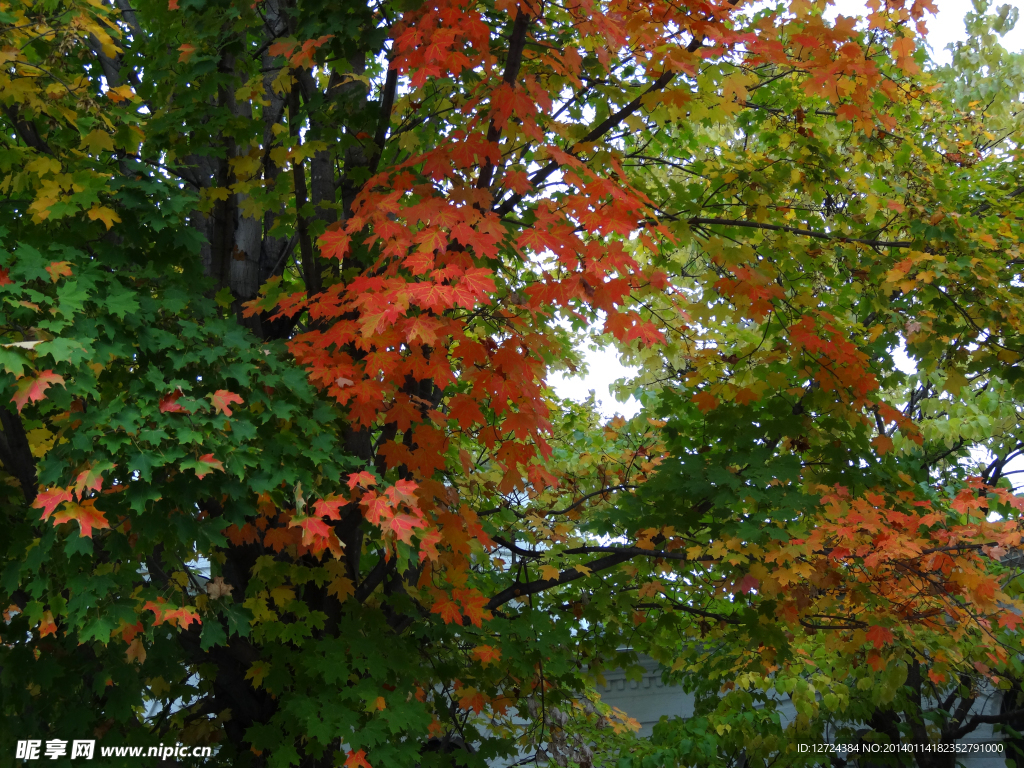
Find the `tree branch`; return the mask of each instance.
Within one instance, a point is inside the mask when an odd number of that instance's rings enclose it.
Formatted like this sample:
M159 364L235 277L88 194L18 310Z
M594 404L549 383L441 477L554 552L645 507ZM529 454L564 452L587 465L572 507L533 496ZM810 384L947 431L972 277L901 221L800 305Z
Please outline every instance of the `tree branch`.
M641 108L646 96L663 89L673 80L677 73L668 69L660 75L644 92L591 129L586 135L566 151L573 156L579 151L581 146L594 142L616 127ZM537 187L560 167L560 162L553 160L534 173L530 180L533 187ZM495 211L501 216L508 215L523 198L523 194L515 194L499 206ZM685 50L692 54L704 45L704 37L695 35ZM735 6L739 0L728 0L730 5Z
M514 89L521 66L523 53L525 47L528 27L532 17L526 13L524 8L520 7L515 19L509 41L508 57L502 81ZM489 159L481 169L476 185L478 189L485 189L489 187L493 178L494 166ZM489 125L487 136L488 143L497 142L500 137L501 130L492 118Z
M775 231L782 231L814 238L864 244L877 247L890 247L907 248L913 244L908 241L887 241L847 237L833 233L816 231L781 225L767 224L752 221L717 218L694 217L683 220L690 225L714 225L733 226ZM667 217L677 221L675 217Z

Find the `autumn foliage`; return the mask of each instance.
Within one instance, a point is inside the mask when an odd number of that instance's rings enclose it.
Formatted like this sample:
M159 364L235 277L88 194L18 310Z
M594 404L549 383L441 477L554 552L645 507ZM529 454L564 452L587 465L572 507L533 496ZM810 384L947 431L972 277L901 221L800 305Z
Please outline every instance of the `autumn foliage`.
M770 7L739 2L399 2L338 7L314 1L0 2L0 191L8 216L0 232L0 427L4 527L1 733L125 744L218 743L214 765L363 767L474 764L517 755L568 763L716 764L733 739L758 731L744 755L803 760L795 745L818 734L827 715L865 722L923 679L935 692L1019 687L1022 603L1013 564L1023 537L1008 463L1020 450L1019 129L1009 100L980 105L965 72L931 65L922 46L929 0L874 2L866 19L833 18L806 0ZM603 705L596 691L605 670L634 664L641 651L722 702L681 727L705 731L641 746L628 717ZM638 417L610 419L552 393L550 374L582 367L581 348L594 341L617 350L637 373L623 388L641 401ZM755 688L789 695L803 718L769 735L750 701L728 694ZM897 349L915 364L911 374L894 365ZM849 691L879 691L867 704Z

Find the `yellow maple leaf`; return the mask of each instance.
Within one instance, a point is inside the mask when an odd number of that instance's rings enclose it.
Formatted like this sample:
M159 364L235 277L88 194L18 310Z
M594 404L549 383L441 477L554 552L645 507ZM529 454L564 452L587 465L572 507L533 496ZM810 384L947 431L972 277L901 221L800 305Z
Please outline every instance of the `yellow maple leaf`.
M349 579L345 573L346 568L344 563L340 561L331 561L326 566L328 573L331 577L331 581L327 584L327 591L329 595L333 595L343 602L350 596L354 594L354 587L353 582Z
M252 679L254 687L261 687L263 680L269 672L271 668L270 664L261 660L255 662L250 668L246 674L244 679Z
M82 137L80 141L80 147L94 154L97 154L102 151L114 151L113 141L110 135L104 131L95 129Z
M111 229L114 222L119 223L122 221L114 210L103 206L95 205L87 212L89 220L100 220L104 223L107 230Z
M280 586L270 590L270 594L274 601L275 605L279 608L285 608L291 601L295 599L295 591L291 587L285 586Z
M946 371L946 380L943 386L943 391L949 392L955 396L959 395L961 390L964 386L969 384L969 380L956 369L951 368Z
M128 85L124 85L114 88L110 88L106 93L106 97L115 103L119 103L123 101L131 101L135 99L136 95L133 89Z
M551 565L541 565L540 570L541 574L544 579L558 579L560 575L559 569Z
M31 454L36 458L42 458L53 447L56 436L47 429L41 427L28 432L26 436L28 440Z

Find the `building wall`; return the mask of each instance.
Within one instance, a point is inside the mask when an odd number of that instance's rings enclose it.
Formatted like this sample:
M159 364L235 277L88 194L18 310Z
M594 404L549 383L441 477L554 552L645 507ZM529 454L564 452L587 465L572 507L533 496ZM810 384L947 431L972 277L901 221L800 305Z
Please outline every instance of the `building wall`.
M619 670L605 675L607 685L599 689L603 702L620 709L641 723L640 736L650 736L654 726L662 716L690 717L693 713L694 697L675 686L665 685L662 681L661 667L650 658L642 658L640 662L645 671L640 681L628 681L623 671ZM1006 764L1004 756L988 752L964 753L958 762L965 768L1003 768ZM990 725L980 725L976 730L964 737L960 743L982 745L999 743ZM972 714L994 715L999 713L999 694L994 692L982 699L981 706L973 709ZM788 698L780 700L779 712L784 725L792 720L796 713Z

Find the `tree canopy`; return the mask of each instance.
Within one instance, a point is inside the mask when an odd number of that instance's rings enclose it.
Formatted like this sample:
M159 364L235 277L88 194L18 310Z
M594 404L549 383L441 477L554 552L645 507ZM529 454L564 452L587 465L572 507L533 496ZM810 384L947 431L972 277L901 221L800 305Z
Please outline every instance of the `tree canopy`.
M5 0L0 3L0 195L0 451L2 503L0 732L21 738L97 738L99 745L217 744L210 766L470 766L510 757L570 764L717 765L731 756L808 765L823 758L796 750L832 722L868 722L872 738L946 744L961 737L981 688L1021 691L1020 510L1011 463L1024 449L1021 121L1024 62L998 43L1018 12L977 1L968 44L937 67L922 46L930 0L874 0L867 19L826 18L824 4L633 0L384 0L377 2L174 0ZM633 665L642 651L701 695L697 717L662 725L653 743L637 743L628 717L603 705L594 690L607 669ZM583 367L582 343L613 345L639 373L623 387L644 405L639 417L601 420L590 405L557 398L546 376ZM791 695L800 717L784 729L771 708L776 694ZM918 754L921 768L954 764Z

